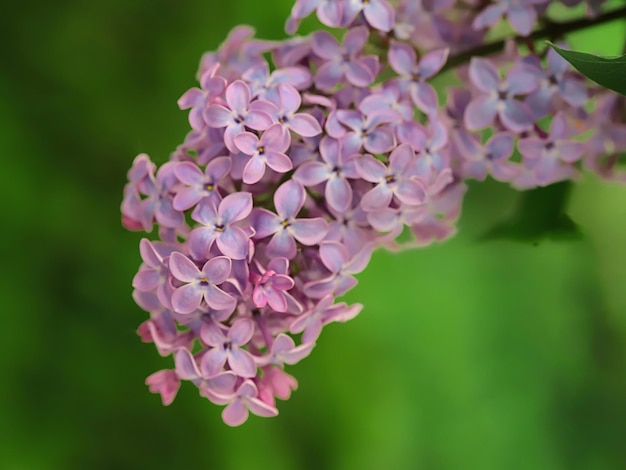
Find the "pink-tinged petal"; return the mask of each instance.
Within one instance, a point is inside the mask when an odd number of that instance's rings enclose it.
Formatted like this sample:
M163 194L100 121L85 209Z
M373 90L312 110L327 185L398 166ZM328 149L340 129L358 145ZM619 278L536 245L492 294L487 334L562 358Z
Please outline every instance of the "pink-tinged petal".
M204 97L203 91L198 88L191 88L180 97L177 103L180 109L183 110L191 108L197 104L199 104Z
M250 214L253 205L252 198L252 194L248 192L238 192L227 195L221 202L218 209L218 213L223 220L224 224L228 224L245 219Z
M503 3L497 4L491 5L486 8L477 16L475 18L472 24L473 28L478 30L487 28L493 26L500 18L506 11L506 7Z
M314 53L319 57L323 59L330 60L343 54L340 46L336 39L329 33L325 31L319 31L314 34L312 40L312 48Z
M393 150L389 157L389 167L394 173L399 175L405 173L414 162L415 158L415 153L412 148L409 144L401 144Z
M272 237L266 248L266 255L269 257L284 257L288 259L291 259L295 257L297 250L296 242L292 236L285 230L281 230Z
M331 172L327 165L320 162L307 162L298 167L293 176L293 178L305 186L313 186L321 183L327 180L330 176Z
M347 64L347 68L345 73L348 82L357 87L366 87L373 82L375 77L370 68L366 65L359 59L351 61Z
M200 204L196 207L192 213L192 219L206 226L212 226L215 222L217 215L217 208L214 201L210 200L205 200Z
M475 57L471 59L469 70L469 75L472 82L479 90L488 93L499 89L500 79L498 71L490 60Z
M287 352L295 348L295 343L293 339L289 336L281 332L276 338L272 346L272 354L278 354Z
M245 125L254 130L258 131L262 131L267 129L275 123L271 115L264 111L256 109L251 109L247 115L245 119Z
M272 151L284 153L288 148L290 144L290 137L289 133L285 131L282 125L278 124L275 124L264 132L260 140L260 145L267 148L271 149Z
M293 164L291 160L288 156L283 153L276 152L272 151L268 151L266 154L266 164L273 170L279 173L285 173L289 171L293 168Z
M372 247L366 246L350 259L348 263L344 267L343 272L350 274L357 274L361 272L366 268L370 261L372 253Z
M226 256L235 260L242 260L247 257L249 250L248 236L245 231L238 227L229 227L216 238L216 243L220 251Z
M508 10L507 14L509 22L514 29L523 36L528 36L532 31L537 21L537 13L532 6L521 6L517 7L513 7Z
M429 52L422 57L419 63L418 70L421 78L426 79L430 78L440 71L446 63L449 53L449 48L445 48Z
M358 282L355 277L349 276L339 276L335 282L335 287L333 291L333 295L340 296L344 294L356 286Z
M374 183L379 182L384 179L387 173L387 169L383 163L370 155L367 154L355 160L357 170L360 176L367 181Z
M332 208L339 212L346 211L350 206L352 202L352 189L350 184L343 178L332 178L326 183L325 194L327 202Z
M436 113L438 108L438 97L433 87L429 83L421 82L412 87L411 96L416 106L422 111L427 114Z
M174 171L176 178L183 183L189 185L194 185L202 183L203 178L203 174L196 164L189 162L181 162L176 164Z
M233 140L236 147L242 152L248 155L254 155L257 151L259 143L259 138L255 134L248 132L242 132L235 136Z
M190 380L192 381L201 378L200 371L192 355L187 349L182 348L175 351L175 370L178 377L183 380Z
M206 380L206 385L212 392L225 397L229 397L235 394L235 388L238 378L233 372L227 371L216 375L213 373L204 375L211 377ZM201 363L201 369L204 374L204 370Z
M310 219L297 219L292 222L291 229L294 237L301 243L307 246L315 245L324 239L328 231L328 223L322 218L314 218Z
M132 282L132 286L136 289L146 292L153 290L157 287L161 280L161 275L158 271L151 269L140 269L133 278Z
M559 172L559 161L555 158L541 158L536 164L533 169L535 175L541 184L547 184L551 182L558 176Z
M289 261L285 258L275 258L270 261L267 265L267 270L272 270L280 274L280 278L283 275L287 276L289 272Z
M317 11L318 18L324 25L332 27L337 27L341 26L341 24L343 13L343 3L336 1L325 1L327 2L322 2Z
M188 243L191 255L196 258L207 258L212 245L218 233L212 228L198 227L191 231L188 239Z
M164 406L170 405L174 400L180 385L180 381L175 371L169 370L163 370L156 372L146 378L145 382L149 387L150 393L159 393L161 396L162 402Z
M363 9L364 16L368 23L374 28L381 31L388 32L392 30L395 20L394 10L386 0L374 0L368 2Z
M247 110L251 97L250 89L246 83L241 80L237 80L227 87L225 97L230 108L237 113L243 113Z
M215 375L222 372L228 358L228 352L219 345L213 348L204 354L201 360L200 368L203 373L210 376Z
M285 364L293 365L299 362L310 354L315 345L316 344L312 342L310 343L303 344L288 351L280 355L282 359Z
M375 130L366 136L364 144L364 148L369 152L375 154L382 154L390 151L396 144L394 132L389 127L380 127Z
M233 372L241 377L250 378L256 376L257 368L254 358L249 352L238 348L234 348L228 353L229 357L228 362Z
M229 310L232 312L236 306L237 300L229 294L214 285L210 284L204 287L204 297L208 305L212 308L219 310Z
M303 206L305 201L306 195L304 188L300 183L292 179L282 184L275 192L274 201L277 212L281 219L290 219L296 216Z
M198 284L187 284L174 290L171 301L174 312L181 314L190 314L199 308L203 295L203 288L202 290Z
M184 255L178 252L173 252L169 258L169 265L172 275L179 280L186 283L194 281L201 277L201 272L191 260Z
M481 95L472 100L465 110L464 119L465 126L470 130L481 130L491 125L495 119L497 112L497 100L487 95Z
M501 121L506 128L514 132L520 132L531 129L534 121L532 115L526 104L515 100L507 100L504 107L499 114Z
M338 110L336 115L338 120L343 124L355 131L360 131L364 126L364 118L361 112L354 110ZM337 141L335 140L325 139L326 144L327 148L325 149L324 154L330 154L338 152Z
M217 104L213 104L206 109L204 113L204 118L208 126L214 128L220 128L225 127L230 124L233 120L233 116L231 111L225 107L221 105Z
M344 46L348 54L355 54L361 52L367 42L369 35L369 29L365 26L360 26L349 29L344 38Z
M257 398L248 398L248 405L250 412L258 416L265 417L273 417L278 415L278 411L276 408L269 405Z
M243 182L247 184L252 184L256 183L261 180L265 173L266 166L264 160L258 157L259 156L254 156L247 162L244 168L243 173Z
M296 133L302 136L307 137L313 137L318 135L323 131L318 121L311 115L303 113L298 113L293 116L289 121L290 128Z
M507 161L504 161L492 164L491 173L494 179L498 181L505 182L510 182L517 178L521 173L522 168L519 164Z
M306 296L315 299L319 299L324 297L333 293L336 285L336 276L331 276L331 277L317 281L310 282L304 285L304 292ZM318 337L321 330L321 322L311 319L309 322L305 323L306 327L305 333L302 338L303 342L307 343L315 341ZM290 331L295 334L294 326L299 327L300 325L294 322Z
M253 289L252 298L252 300L255 306L259 308L264 308L267 304L267 298L265 294L265 290L262 287L258 286Z
M348 261L349 257L347 250L344 245L338 242L325 242L320 245L320 257L323 263L332 273L336 273L340 272Z
M404 204L411 205L418 205L423 203L426 198L426 191L420 180L404 179L398 184L395 194L400 201Z
M252 213L251 224L255 231L254 238L261 239L277 232L281 228L280 221L277 215L265 209L255 208Z
M228 405L222 412L222 418L225 424L234 427L239 426L247 420L249 415L248 410L241 400L236 399Z
M381 183L363 195L360 203L363 210L367 212L383 209L389 206L393 196L392 192L386 184Z
M571 163L579 160L582 156L585 150L585 143L579 142L574 142L562 141L557 143L555 147L560 159L566 162Z
M228 278L231 272L232 264L231 260L226 256L220 256L213 258L205 263L202 269L202 273L207 280L209 282L213 284L221 284Z

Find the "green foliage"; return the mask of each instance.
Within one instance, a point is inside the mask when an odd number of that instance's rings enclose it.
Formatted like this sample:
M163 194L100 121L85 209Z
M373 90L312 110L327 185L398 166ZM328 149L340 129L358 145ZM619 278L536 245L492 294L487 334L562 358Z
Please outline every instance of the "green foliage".
M569 194L572 186L572 182L562 182L545 187L527 191L522 194L516 213L508 220L496 226L482 237L487 240L498 239L508 239L522 241L536 242L547 237L557 239L581 239L582 233L579 227L565 212Z
M611 57L604 57L582 52L562 49L550 43L551 46L566 60L582 74L604 87L612 90L626 96L626 55Z

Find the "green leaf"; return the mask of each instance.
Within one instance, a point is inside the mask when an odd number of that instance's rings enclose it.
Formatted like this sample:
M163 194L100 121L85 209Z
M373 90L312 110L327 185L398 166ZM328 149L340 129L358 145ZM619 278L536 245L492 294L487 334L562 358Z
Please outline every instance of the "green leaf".
M562 182L548 186L528 191L522 193L519 205L515 214L508 220L496 226L483 236L482 240L509 239L535 243L545 238L560 239L579 239L583 236L578 226L565 212L571 188L571 182Z
M603 57L581 52L561 49L553 44L549 43L555 50L558 53L582 74L604 87L612 90L626 96L626 55L618 57Z

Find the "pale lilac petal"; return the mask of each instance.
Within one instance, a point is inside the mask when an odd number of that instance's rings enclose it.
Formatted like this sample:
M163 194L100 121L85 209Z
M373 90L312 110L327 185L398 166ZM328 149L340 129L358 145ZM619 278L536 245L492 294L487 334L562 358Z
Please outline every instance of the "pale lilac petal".
M229 277L232 265L231 260L225 256L218 256L206 262L202 268L202 272L205 278L212 284L221 284Z
M277 312L285 312L287 309L287 302L284 295L280 292L273 289L268 289L265 294L266 300L270 307Z
M342 80L344 73L340 65L335 62L326 62L319 67L315 76L315 84L319 89L326 90L334 88Z
M512 155L514 144L514 135L507 132L503 132L493 136L486 144L486 149L491 158L496 159L506 159Z
M464 123L469 130L478 130L486 128L492 124L497 114L497 100L490 96L482 95L472 100L466 109L464 116Z
M248 132L242 132L237 135L233 138L234 143L239 150L244 153L248 155L252 155L257 152L257 148L259 144L259 138L255 134Z
M276 152L272 151L268 151L266 154L266 164L273 170L279 173L285 173L289 171L293 168L293 164L291 160L288 156L283 153Z
M277 213L283 219L289 219L295 217L304 205L306 196L305 191L301 184L292 179L282 184L275 192L274 200Z
M346 78L349 82L355 86L360 87L366 87L373 82L375 77L370 68L365 65L361 60L350 61L347 65Z
M133 278L132 282L132 286L136 289L147 292L152 290L156 288L159 284L161 280L161 275L158 271L151 269L140 269Z
M325 193L326 199L329 205L334 209L340 212L347 210L350 206L352 202L352 189L350 184L343 178L332 178L326 183Z
M443 48L445 49L440 49L429 52L422 57L419 63L418 70L421 78L426 79L430 78L442 69L446 62L449 54L449 48Z
M340 27L343 14L343 3L338 1L330 0L332 1L326 1L321 4L317 11L317 14L320 21L327 26L334 27Z
M361 199L361 206L363 210L367 212L386 208L392 200L393 194L387 185L383 183L381 183L363 195Z
M521 68L513 68L507 76L508 90L509 95L520 95L527 94L537 88L538 83L537 76Z
M389 64L396 73L406 76L411 76L417 63L417 57L414 49L408 45L400 42L393 41L390 49L388 55Z
M276 232L281 228L280 221L277 215L265 209L258 208L253 211L251 224L255 230L255 238L264 238Z
M229 227L216 239L216 243L221 252L228 257L234 260L241 260L247 257L249 249L248 237L244 230L238 227Z
M374 28L381 31L388 32L392 30L394 24L395 18L394 10L386 0L371 0L364 6L363 13L368 23Z
M229 353L229 358L228 362L233 372L235 372L238 376L247 378L256 376L257 368L255 361L251 354L247 351L237 348L233 348Z
M299 362L310 354L316 343L311 342L309 343L300 345L300 346L293 348L285 352L280 356L285 364L293 365Z
M253 203L252 200L252 194L248 192L238 192L227 195L219 204L218 213L225 224L228 224L245 219L251 212Z
M509 22L514 29L523 36L528 36L532 31L537 21L537 13L532 6L521 6L517 7L513 7L508 10L507 14Z
M169 258L169 265L172 275L177 279L183 282L191 282L201 277L201 273L195 264L184 255L178 252L173 252Z
M258 416L265 417L273 417L278 415L278 411L276 408L269 405L257 398L248 398L248 405L249 411Z
M228 371L215 375L215 373L207 374L210 378L206 382L207 387L214 393L224 396L232 396L235 391L235 387L238 377L232 372ZM201 366L201 369L204 373L204 370Z
M355 54L361 52L367 42L369 35L369 29L365 26L360 26L349 29L344 38L343 44L346 50L349 54Z
M305 186L313 186L319 184L328 179L331 173L327 165L320 162L306 162L297 169L293 177L295 179Z
M251 98L251 93L247 84L241 80L237 80L227 87L225 97L230 109L240 114L246 112L249 103Z
M566 162L571 163L575 162L581 158L584 152L585 148L585 144L581 142L562 142L557 143L556 148L560 159Z
M290 259L296 256L297 248L296 243L293 237L285 230L281 230L272 237L266 248L266 255L269 257L284 257Z
M236 399L228 405L222 412L222 418L225 424L234 427L238 426L242 424L247 420L249 415L248 410L241 400Z
M533 124L533 120L531 112L524 103L512 99L506 101L505 105L499 115L502 122L506 128L514 132L521 132L530 129Z
M424 187L420 181L411 179L403 179L398 185L395 194L402 203L410 205L418 205L424 202L426 196L426 192Z
M293 236L301 243L308 246L315 245L324 239L328 231L328 223L322 218L313 218L311 219L297 219L293 221L291 227L293 232Z
M204 297L208 305L213 308L217 310L234 310L237 302L236 299L229 294L214 285L210 284L204 287Z
M358 173L364 179L369 182L376 183L384 179L388 170L383 163L370 155L366 154L359 158L355 161Z
M475 57L470 61L469 74L472 83L480 90L487 93L498 89L500 84L500 78L497 70L490 60Z
M373 211L367 214L367 219L374 229L380 232L389 232L396 228L400 222L399 213L396 209L386 208L385 209Z
M340 46L336 39L329 33L325 31L320 31L313 34L312 44L313 52L321 58L329 60L342 55L342 51Z
M502 3L491 5L486 8L477 16L475 18L471 26L475 29L483 29L494 25L506 11L506 6Z
M246 126L257 131L262 131L267 129L274 124L274 120L272 119L271 115L264 111L256 109L251 109L246 117L245 122Z
M183 380L195 380L201 378L200 371L192 355L187 349L182 348L175 351L175 370L178 377Z
M186 187L179 190L176 194L173 200L173 207L178 211L185 211L193 207L204 197L202 192L195 188Z
M226 127L228 125L233 121L233 116L231 111L225 107L221 105L217 104L213 104L208 107L204 113L204 118L206 122L209 127L218 128Z
M429 84L424 82L419 82L413 88L414 92L411 95L416 106L422 111L427 114L431 114L437 111L438 107L438 97L433 87Z
M196 164L189 162L180 162L175 166L174 171L177 179L183 183L189 185L193 185L200 184L203 179L203 174Z
M262 179L265 173L265 169L266 167L265 163L262 159L255 156L250 159L245 166L243 172L243 179L244 183L248 184L252 184L256 183Z
M251 339L254 333L254 322L247 318L241 318L234 323L231 327L229 331L228 336L232 341L234 345L241 346L247 344Z
M188 314L193 312L199 308L203 295L203 291L198 284L186 284L174 290L171 301L174 312L182 314Z
M380 127L367 135L364 143L364 147L369 153L380 154L385 153L391 150L396 144L393 131L387 127Z
M340 272L349 259L348 253L344 245L338 242L325 242L320 245L320 257L323 263L332 273L336 273Z
M280 99L282 105L282 109L287 112L293 112L297 111L300 107L301 103L301 98L300 94L296 88L292 85L288 84L280 84L278 88Z
M200 332L200 337L203 342L208 346L217 347L221 345L228 340L222 329L218 324L214 323L203 323Z
M589 96L588 89L582 81L566 78L559 83L559 91L562 98L569 104L576 107L581 106L586 102Z
M318 135L323 131L318 121L311 115L303 113L298 113L293 116L289 121L290 128L296 133L302 136L307 137L313 137Z
M200 369L209 375L214 375L222 371L225 364L228 358L228 352L220 347L221 345L217 345L202 356Z

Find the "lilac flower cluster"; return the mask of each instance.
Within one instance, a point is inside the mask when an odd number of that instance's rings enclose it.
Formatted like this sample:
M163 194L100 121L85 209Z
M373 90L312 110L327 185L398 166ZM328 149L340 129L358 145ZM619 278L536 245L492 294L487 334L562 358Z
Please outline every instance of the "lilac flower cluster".
M486 6L449 0L388 2L384 0L297 0L286 26L290 33L313 11L326 26L346 28L341 41L325 30L279 42L255 40L251 28L236 27L218 51L204 55L199 72L200 87L187 91L178 102L181 109L188 109L191 132L160 169L144 153L136 158L129 173L122 206L122 222L127 229L151 232L158 225L159 241L140 240L142 264L133 280L133 298L151 317L138 328L143 341L154 343L160 355L174 357L174 368L154 372L146 381L152 392L159 393L165 406L173 401L181 381L191 381L210 402L224 406L223 420L232 427L243 423L251 412L262 417L277 415L276 398L287 399L298 382L283 369L308 356L326 323L348 321L363 307L336 301L358 283L354 276L364 269L377 246L392 249L426 245L453 235L468 179L484 180L488 175L522 190L576 177L582 164L604 176L613 176L614 156L626 149L626 124L616 115L617 97L589 87L554 51L521 55L515 43L489 58L475 57L456 69L466 86L448 89L442 98L430 82L444 68L449 56L481 43L486 32L504 16L520 35L529 35L548 0L501 0ZM400 234L411 234L413 242L398 242Z

